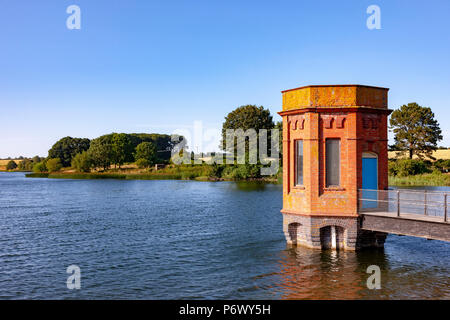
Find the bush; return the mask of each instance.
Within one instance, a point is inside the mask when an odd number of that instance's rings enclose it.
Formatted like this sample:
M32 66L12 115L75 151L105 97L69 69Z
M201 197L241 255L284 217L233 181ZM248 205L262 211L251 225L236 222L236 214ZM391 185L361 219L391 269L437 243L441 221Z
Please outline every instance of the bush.
M223 165L218 165L217 163L213 163L211 166L211 170L209 176L209 177L214 178L220 178L222 177L222 173L225 168L225 166Z
M27 178L48 178L49 174L50 173L29 173L25 175Z
M184 180L192 180L196 178L198 176L195 173L191 172L183 172L181 175L181 179Z
M36 173L48 172L47 171L47 169L45 160L43 161L42 161L34 165L32 171Z
M238 165L235 178L240 179L246 179L259 178L260 176L260 166L256 165L245 164L243 165Z
M139 168L147 168L151 166L153 164L147 159L142 158L138 159L135 163Z
M234 179L236 175L236 166L232 165L224 165L224 167L221 174L222 178L229 179Z
M445 160L444 159L440 159L433 163L435 168L441 172L449 172L450 168L450 161L449 159Z
M439 174L432 173L430 174L423 174L411 176L406 177L394 176L389 177L389 185L396 186L450 186L450 176L446 174L438 173Z
M232 179L236 180L241 179L250 179L259 178L261 177L260 172L260 166L256 165L245 164L241 165L226 165L222 172L222 177L226 179Z
M47 160L46 165L48 172L54 172L58 171L62 168L62 164L60 159L58 158L54 158Z
M402 160L390 161L388 169L391 176L395 176L404 177L414 175L422 174L431 172L431 163L420 160L410 159L400 159Z
M84 151L81 153L76 154L74 158L72 160L71 166L76 170L79 172L83 172L87 173L90 172L93 163L92 159L90 155L87 151Z
M6 169L9 170L13 170L17 168L18 167L15 161L12 160L8 162L6 166Z

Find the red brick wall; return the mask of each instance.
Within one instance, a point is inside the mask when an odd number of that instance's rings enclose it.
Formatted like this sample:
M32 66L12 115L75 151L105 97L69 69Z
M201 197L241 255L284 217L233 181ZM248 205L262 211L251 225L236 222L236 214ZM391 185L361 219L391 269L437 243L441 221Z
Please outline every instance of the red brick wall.
M362 152L375 152L378 156L378 172L379 178L378 189L384 189L388 187L387 156L387 110L373 110L365 108L344 109L338 108L319 109L291 111L287 114L282 114L283 118L283 211L292 214L336 216L356 216L358 204L357 197L362 184ZM326 139L337 138L341 140L340 186L336 188L326 188L326 168L325 147ZM295 186L295 142L298 138L303 140L304 156L303 170L304 174L304 185L300 187Z

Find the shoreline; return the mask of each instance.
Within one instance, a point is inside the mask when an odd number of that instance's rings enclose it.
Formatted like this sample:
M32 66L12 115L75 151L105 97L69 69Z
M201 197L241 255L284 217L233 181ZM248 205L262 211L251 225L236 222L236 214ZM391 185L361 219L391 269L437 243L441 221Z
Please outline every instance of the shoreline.
M192 177L187 177L180 174L161 174L139 173L63 173L59 172L53 173L33 173L27 172L24 177L31 178L66 179L73 179L77 180L104 179L131 180L174 180L197 181L218 182L223 181L246 182L260 182L282 184L282 180L278 179L275 177L246 179L236 179L216 178L204 176ZM438 186L446 187L450 186L450 175L442 174L443 175L429 174L420 175L403 177L397 177L389 176L389 186L400 187L417 187ZM1 171L4 172L25 172L23 171Z
M183 177L182 174L137 174L115 173L26 173L25 178L37 178L60 179L88 180L103 179L130 180L176 180L193 181L216 182L226 181L239 182L260 182L282 184L277 178L263 178L241 179L236 179L214 178L205 176L193 177ZM11 172L18 172L16 171L8 171Z

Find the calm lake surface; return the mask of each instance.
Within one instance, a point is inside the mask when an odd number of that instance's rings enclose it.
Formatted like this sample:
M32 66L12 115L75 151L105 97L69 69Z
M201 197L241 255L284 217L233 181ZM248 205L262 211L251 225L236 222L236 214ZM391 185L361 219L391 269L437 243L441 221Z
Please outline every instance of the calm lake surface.
M389 235L383 251L341 252L324 252L301 248L287 248L282 230L282 185L224 182L87 180L28 179L21 173L0 173L0 299L398 299L403 298L450 299L450 243ZM378 265L381 269L381 290L369 290L366 286L368 275L365 271L369 265ZM66 267L77 264L81 269L81 290L68 290Z

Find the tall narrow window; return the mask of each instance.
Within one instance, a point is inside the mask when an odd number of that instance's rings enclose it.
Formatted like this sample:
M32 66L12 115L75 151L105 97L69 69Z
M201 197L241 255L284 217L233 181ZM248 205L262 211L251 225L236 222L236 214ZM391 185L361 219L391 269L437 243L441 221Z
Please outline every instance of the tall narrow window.
M295 147L295 154L296 162L295 169L296 175L295 173L296 178L295 183L297 185L303 185L303 140L296 140Z
M340 184L340 139L327 139L326 142L326 186L339 186Z

